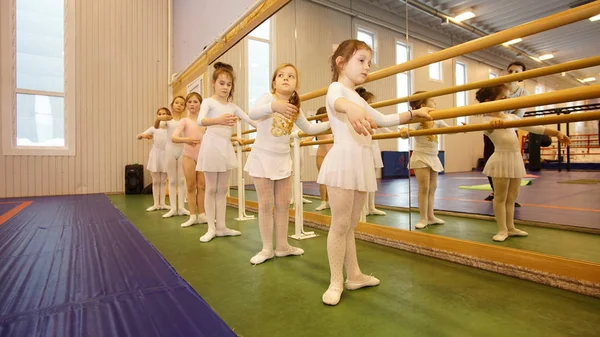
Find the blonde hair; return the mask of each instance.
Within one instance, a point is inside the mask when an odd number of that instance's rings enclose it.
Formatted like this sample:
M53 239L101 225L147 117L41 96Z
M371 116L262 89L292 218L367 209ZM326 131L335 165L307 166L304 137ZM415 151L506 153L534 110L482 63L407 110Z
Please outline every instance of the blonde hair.
M294 65L290 63L283 63L279 65L278 65L276 69L274 70L271 83L271 93L275 93L275 85L274 87L276 77L278 72L284 68L288 67L292 67L294 70L296 74L296 89L299 88L300 83L299 78L299 74L298 70L295 65Z

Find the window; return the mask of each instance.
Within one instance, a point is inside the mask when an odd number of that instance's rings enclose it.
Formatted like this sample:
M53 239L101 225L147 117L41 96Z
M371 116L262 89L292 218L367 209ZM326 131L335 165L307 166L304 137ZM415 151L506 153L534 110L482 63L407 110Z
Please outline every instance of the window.
M536 85L535 90L535 95L540 94L544 92L544 89L542 85ZM543 110L544 110L544 106L536 106L535 109L536 113L536 117L542 117L543 115L537 113L539 112Z
M436 62L438 63L433 63L429 65L429 76L430 80L441 81L442 81L442 63L440 62ZM434 52L429 50L429 54L433 54Z
M12 97L13 107L10 114L3 115L3 132L10 138L3 141L5 155L75 155L74 117L68 112L73 110L74 96L68 94L73 86L74 72L67 66L70 55L74 55L73 29L66 30L68 20L74 17L73 1L57 0L13 0L14 11L11 17L13 30L12 40L13 62L13 78L12 82L14 93ZM67 47L66 41L71 41Z
M411 94L411 72L404 72L396 75L397 97L405 97ZM397 41L396 44L396 64L406 63L411 57L411 51L410 46L404 43ZM397 138L398 151L409 151L409 144L408 139ZM397 105L397 112L399 113L404 112L408 110L408 103L405 102Z
M498 74L496 72L490 71L489 74L489 79L493 79L498 77Z
M467 83L467 65L464 63L456 62L455 71L455 85L462 85ZM467 106L467 91L456 92L456 107ZM461 117L457 117L457 125L468 122L466 115Z
M268 19L253 30L249 35L247 41L247 58L248 80L248 108L252 107L261 95L270 91L271 53L271 30L270 19ZM252 133L248 135L250 139L255 138L256 133Z
M365 29L358 27L357 30L357 40L359 40L365 42L372 50L373 51L372 64L376 64L376 35L375 33Z

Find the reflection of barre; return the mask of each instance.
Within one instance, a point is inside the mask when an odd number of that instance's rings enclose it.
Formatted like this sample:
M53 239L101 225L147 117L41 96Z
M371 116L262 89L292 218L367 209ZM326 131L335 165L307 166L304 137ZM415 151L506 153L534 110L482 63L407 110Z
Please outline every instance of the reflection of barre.
M600 111L591 112L554 116L535 118L528 118L520 120L510 121L504 121L502 127L494 127L489 123L472 124L461 126L453 126L444 128L440 128L416 130L410 132L410 137L419 136L440 134L459 133L505 128L514 128L539 125L544 125L575 122L583 121L596 120L600 119ZM393 132L389 133L381 134L371 136L373 140L400 138L400 132ZM334 143L332 139L327 140L301 142L301 146L305 146Z
M600 1L595 1L590 3L523 24L506 30L473 40L430 54L413 59L401 64L395 65L369 74L364 83L366 83L425 66L459 56L498 45L516 38L521 38L579 21L584 20L596 15L600 12ZM313 98L324 96L327 91L327 87L325 87L303 95L300 97L303 102Z
M579 60L567 62L561 64L535 69L509 75L502 76L492 79L474 82L462 85L429 91L413 95L387 100L377 102L370 104L374 108L384 107L409 101L423 100L428 98L451 94L458 92L475 89L528 79L579 69L596 66L600 65L600 55ZM309 120L315 120L323 117L318 115L306 118Z

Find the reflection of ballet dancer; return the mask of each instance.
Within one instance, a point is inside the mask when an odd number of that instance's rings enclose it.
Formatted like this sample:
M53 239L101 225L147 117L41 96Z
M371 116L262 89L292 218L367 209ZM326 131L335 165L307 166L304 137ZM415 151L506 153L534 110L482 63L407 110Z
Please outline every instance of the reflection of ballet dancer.
M198 114L202 98L197 92L192 92L186 96L186 105L188 112L188 117L182 118L179 122L177 128L173 134L172 139L174 143L184 143L183 166L186 179L188 206L190 214L190 218L185 222L181 224L181 227L188 227L195 224L206 223L208 221L204 212L204 207L205 185L204 174L195 170L202 138L206 129L197 124Z
M426 108L400 114L385 115L372 108L355 92L354 87L363 83L366 79L371 65L372 51L366 43L358 40L346 40L339 45L331 58L331 67L333 74L333 81L328 88L326 99L326 108L335 142L323 163L317 182L327 186L332 216L327 241L327 248L331 274L329 287L322 297L324 303L330 305L338 305L344 286L343 269L346 268L347 277L346 288L352 290L379 285L380 281L374 276L363 274L358 264L354 232L366 201L367 192L375 192L377 187L371 143L372 129L378 126L391 126L406 122L414 116L431 119Z
M332 143L328 144L319 144L316 153L316 163L319 173L324 160L328 152L329 152L333 145ZM327 189L325 185L319 183L319 188L321 203L315 210L320 211L330 208L328 201ZM324 122L328 121L326 107L322 107L317 110L316 116L317 115L322 117L317 121ZM316 138L318 140L326 140L333 139L333 134L317 135Z
M257 125L238 106L231 102L234 90L234 81L233 66L218 62L214 66L212 81L214 93L211 97L204 100L201 105L197 123L207 127L200 149L196 170L204 172L206 188L205 201L205 210L208 221L208 231L200 238L200 242L209 242L216 236L237 236L242 234L238 231L226 227L226 197L231 169L236 168L238 164L231 140L232 128L239 118L254 126Z
M178 121L182 118L185 107L185 99L181 96L176 96L171 104L172 116L159 116L154 123L155 128L166 127L167 134L166 151L166 166L168 179L169 195L171 210L162 216L166 218L176 215L189 215L189 212L184 208L186 189L183 168L183 144L176 144L172 142L172 136L177 127Z
M257 121L257 130L256 139L244 169L253 179L258 196L259 226L262 242L262 250L251 258L250 262L256 265L274 257L294 256L303 254L304 250L289 245L287 237L289 222L289 205L287 201L291 194L292 172L292 162L290 156L290 136L292 131L291 122L307 133L312 135L329 129L329 123L315 124L309 123L299 108L300 104L297 93L298 73L295 66L287 63L278 66L273 75L271 84L272 92L263 95L249 111L250 118ZM276 248L273 252L273 228L275 228Z
M154 139L153 145L149 154L147 169L151 172L152 178L152 189L154 202L153 206L146 209L147 212L158 210L168 210L171 208L165 204L167 175L166 170L166 152L165 148L167 140L166 130L163 127L158 129L151 127L137 136L137 139ZM157 116L171 115L171 112L167 108L163 107L157 110Z
M486 163L483 173L492 178L495 188L495 193L493 201L494 214L499 229L497 234L493 236L493 241L503 241L510 236L528 236L527 232L515 228L514 221L514 209L522 179L526 172L520 151L519 141L515 133L516 129L511 128L507 129L491 129L484 132L494 144L495 151ZM504 85L484 88L477 91L476 98L479 102L493 101L507 98L510 94L508 87ZM540 126L518 128L532 133L549 135L557 137L560 142L566 145L570 144L570 138L559 131ZM496 117L490 122L493 128L502 127L504 121L519 120L517 115L500 112L486 114L490 117Z
M439 150L438 135L415 136L414 147L409 163L409 169L413 169L418 183L418 198L419 210L421 219L414 227L420 229L429 225L444 224L443 220L435 217L434 212L434 202L435 192L437 187L438 173L443 171L444 169L438 156ZM415 129L427 129L449 127L443 120L429 121L420 123ZM410 102L412 109L417 109L423 107L436 108L436 104L433 98ZM409 128L402 128L400 131L402 139L409 137ZM423 93L425 91L417 91L415 94Z
M369 192L368 195L366 215L386 215L385 212L380 210L375 207L375 192ZM372 140L372 147L374 162L375 170L383 168L383 163L380 149L378 140ZM369 104L372 104L375 98L374 94L373 94L362 87L359 87L354 90ZM385 128L377 128L373 134L389 133L393 131L391 129Z

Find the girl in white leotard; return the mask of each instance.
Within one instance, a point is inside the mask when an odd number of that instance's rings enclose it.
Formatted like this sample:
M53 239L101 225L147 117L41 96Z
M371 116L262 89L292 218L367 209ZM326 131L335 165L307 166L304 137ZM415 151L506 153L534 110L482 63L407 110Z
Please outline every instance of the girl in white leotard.
M256 125L238 106L231 102L234 89L234 78L232 65L217 62L214 66L215 70L212 77L214 93L211 97L203 100L197 120L198 125L207 127L199 153L196 170L204 172L205 178L205 210L208 221L208 232L200 238L200 242L208 242L216 236L237 236L242 234L238 231L226 227L225 219L226 207L226 195L231 169L238 167L237 162L231 141L232 129L238 118L254 126Z
M170 204L171 210L162 216L166 218L176 215L189 215L189 212L184 208L186 189L185 178L183 168L183 144L176 144L172 142L172 136L178 126L178 122L183 116L185 109L185 98L178 96L173 99L171 106L172 116L159 116L155 122L155 129L165 125L167 132L166 155L166 163L168 182Z
M152 178L152 189L154 202L153 206L146 209L147 212L158 210L168 210L171 208L165 204L166 184L167 177L166 170L166 165L165 161L166 157L165 153L166 141L166 129L162 128L156 129L153 126L137 136L137 140L144 139L153 139L153 145L149 155L147 169L151 172ZM158 108L157 116L170 115L171 113L166 107Z

